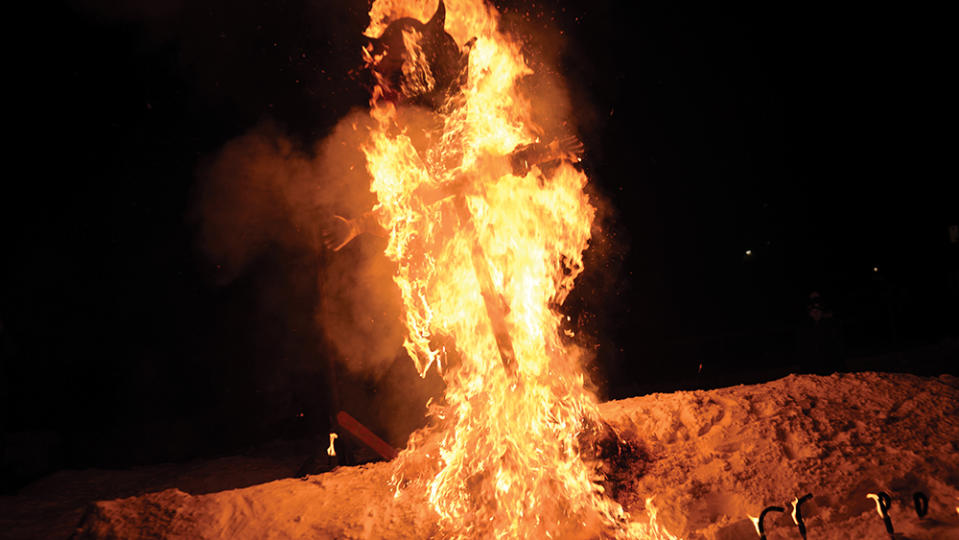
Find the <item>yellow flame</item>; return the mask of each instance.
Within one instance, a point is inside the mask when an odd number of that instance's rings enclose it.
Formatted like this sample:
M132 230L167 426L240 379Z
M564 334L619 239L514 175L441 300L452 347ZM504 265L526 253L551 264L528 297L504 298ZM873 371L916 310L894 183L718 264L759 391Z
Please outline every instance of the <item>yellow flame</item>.
M879 496L876 494L870 493L865 496L874 500L875 501L877 514L881 517L884 517L883 514Z
M548 178L535 166L524 176L512 176L507 156L516 146L537 141L529 100L518 91L517 82L531 73L517 43L498 31L498 13L480 0L448 0L445 28L460 46L475 38L468 56L468 78L459 96L433 115L438 130L429 134L430 146L417 148L403 108L374 96L371 113L375 126L364 149L376 199L375 216L390 235L385 254L397 265L394 277L404 303L405 347L422 376L436 363L446 382L445 402L431 406L438 448L429 465L416 467L411 452L424 437L415 435L399 459L394 488L422 486L446 537L555 537L588 527L600 536L673 539L655 523L655 509L649 524L631 523L622 506L605 496L593 469L581 459L579 437L584 427L598 418L597 402L585 388L577 353L562 342L559 309L583 269L582 254L588 244L595 211L583 191L588 178L570 162L561 162ZM377 37L391 21L407 16L426 22L436 10L436 0L376 0L366 36ZM500 313L515 357L514 369L506 369L493 311ZM425 196L444 192L448 197Z
M334 440L339 436L336 433L332 432L328 434L329 436L330 443L327 451L328 456L332 457L336 456Z
M435 86L435 81L425 53L421 46L422 34L414 29L410 29L402 31L402 38L406 49L410 54L408 61L403 63L402 68L405 76L401 90L408 95L418 94L425 94L433 90Z

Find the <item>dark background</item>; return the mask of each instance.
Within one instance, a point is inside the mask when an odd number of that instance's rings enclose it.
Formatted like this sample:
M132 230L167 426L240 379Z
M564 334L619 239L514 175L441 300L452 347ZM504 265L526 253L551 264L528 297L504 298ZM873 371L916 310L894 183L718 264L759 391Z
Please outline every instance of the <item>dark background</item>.
M753 382L794 372L878 369L933 374L957 370L959 244L950 242L948 226L959 223L954 169L947 161L945 132L953 126L943 14L824 4L697 6L638 1L629 12L618 1L547 2L524 7L498 2L510 25L540 28L563 43L560 71L568 77L596 202L606 202L579 286L564 308L597 356L590 372L604 397ZM351 109L366 104L366 90L346 73L358 66L368 8L364 2L265 1L129 2L77 1L10 18L23 34L8 48L8 131L15 141L4 183L3 266L0 294L5 491L59 467L122 466L227 454L276 438L302 438L326 432L332 378L340 392L364 396L373 412L382 388L416 379L402 354L388 373L364 379L330 369L333 354L315 324L316 288L284 285L290 257L277 245L224 284L216 264L197 252L196 174L226 142L267 121L307 146L319 140ZM806 312L811 292L818 291L832 318L817 326ZM322 272L325 254L295 259L299 272Z

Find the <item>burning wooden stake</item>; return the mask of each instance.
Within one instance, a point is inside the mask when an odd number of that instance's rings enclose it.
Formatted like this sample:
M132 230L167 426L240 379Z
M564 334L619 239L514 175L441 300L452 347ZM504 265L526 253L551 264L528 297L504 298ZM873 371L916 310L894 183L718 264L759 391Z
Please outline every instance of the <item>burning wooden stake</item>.
M785 512L784 507L774 506L769 506L763 510L758 518L749 516L755 527L759 536L760 540L766 540L764 522L766 514L770 512Z
M795 498L792 503L793 508L792 513L792 517L799 530L801 536L804 540L808 537L801 510L801 505L813 497L811 493L809 493L800 498Z
M866 498L871 498L876 502L877 512L883 520L887 532L892 539L894 536L894 529L888 511L891 504L891 499L889 495L884 492L879 492L878 494L869 493Z
M517 368L514 348L507 328L506 316L510 308L501 295L496 292L489 270L489 264L479 240L478 234L466 204L466 199L462 194L455 197L456 209L462 226L466 228L472 240L471 253L472 264L479 284L481 293L492 328L497 347L504 367L509 375L515 377Z

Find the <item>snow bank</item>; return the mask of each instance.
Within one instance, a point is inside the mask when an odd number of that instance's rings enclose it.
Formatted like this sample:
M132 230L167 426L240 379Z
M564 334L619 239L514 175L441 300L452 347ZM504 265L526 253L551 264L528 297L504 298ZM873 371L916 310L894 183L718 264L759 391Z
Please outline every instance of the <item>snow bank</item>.
M810 538L860 539L888 537L869 494L884 491L892 497L891 518L895 528L904 538L959 539L959 380L954 377L925 378L907 375L864 373L823 376L790 376L770 383L703 391L656 394L602 404L602 412L607 421L638 450L633 458L608 462L611 492L637 520L648 520L647 498L671 534L688 539L756 539L749 515L757 516L766 505L789 506L792 499L811 492L814 498L802 506ZM299 479L286 479L239 489L195 496L173 488L137 497L99 502L90 509L77 532L80 538L427 538L438 534L425 501L405 492L396 498L390 487L391 463L377 463ZM765 523L769 539L800 537L788 513L769 515ZM912 507L912 496L917 490L929 495L929 513L920 521Z
M645 497L653 496L659 520L673 533L687 538L738 539L757 537L749 516L758 516L764 507L777 504L791 510L791 500L810 492L815 497L801 507L810 538L862 539L887 538L884 526L868 493L886 492L894 499L890 513L895 530L911 538L959 538L959 379L946 376L935 379L904 375L865 373L827 376L790 376L765 384L701 391L651 395L603 404L602 411L614 426L633 433L649 447L648 467L638 478L624 504L637 516ZM767 538L800 538L788 513L766 516ZM917 519L911 498L916 490L929 496L929 512L923 520Z

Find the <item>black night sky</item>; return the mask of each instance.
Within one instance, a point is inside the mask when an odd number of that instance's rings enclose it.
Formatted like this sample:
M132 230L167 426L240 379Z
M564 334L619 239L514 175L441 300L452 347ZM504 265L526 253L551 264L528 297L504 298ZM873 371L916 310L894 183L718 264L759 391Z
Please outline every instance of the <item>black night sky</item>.
M559 70L567 76L595 199L609 202L587 260L587 269L565 309L597 353L591 373L603 396L624 397L641 393L755 382L797 371L888 370L933 374L956 370L959 332L959 244L948 228L959 223L959 193L946 152L952 123L944 15L864 6L765 3L699 6L655 2L559 1L547 0L520 8L518 2L498 3L508 24L536 26L561 45ZM269 245L241 269L224 268L198 250L197 178L227 142L265 123L309 149L352 109L365 107L368 93L356 76L368 9L366 2L211 0L180 2L77 0L22 17L29 37L19 38L6 82L13 145L4 182L4 250L0 301L3 433L8 442L23 433L41 433L55 451L43 467L22 468L5 442L4 490L60 467L122 466L227 454L275 438L303 438L326 432L333 377L339 395L362 395L369 409L356 414L375 428L379 396L416 378L400 350L388 374L364 380L329 368L334 355L318 328L314 312L320 291L303 277L324 272L329 253L294 253L285 245ZM832 317L818 326L807 313L814 290Z

